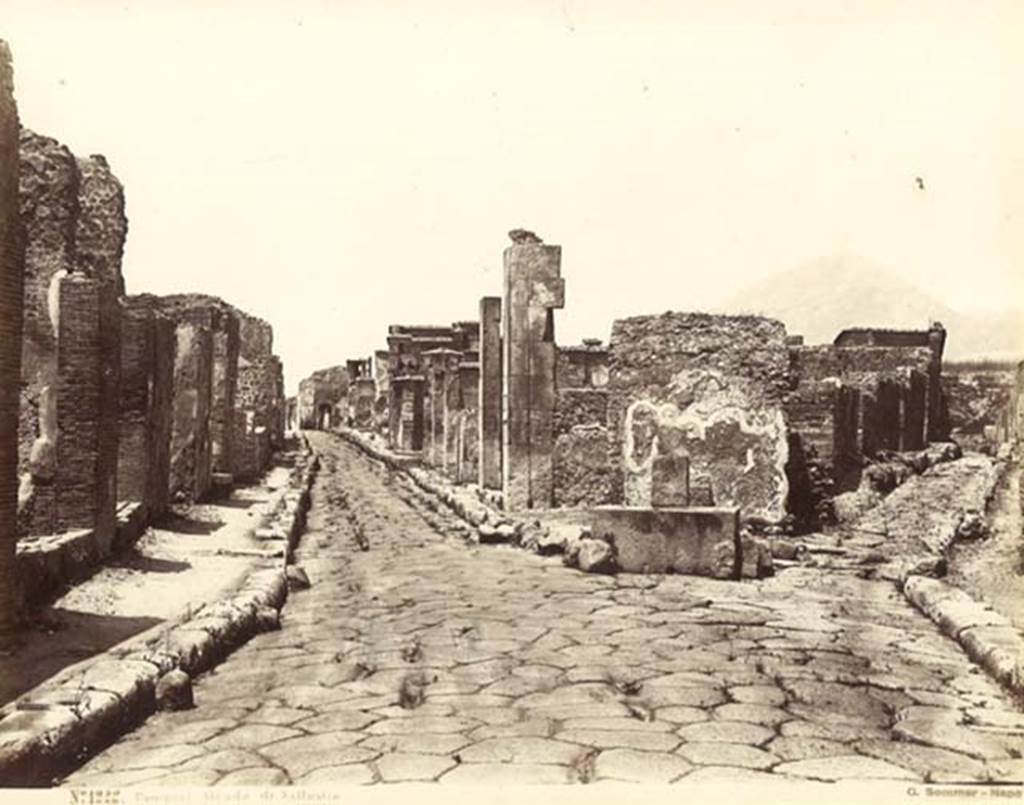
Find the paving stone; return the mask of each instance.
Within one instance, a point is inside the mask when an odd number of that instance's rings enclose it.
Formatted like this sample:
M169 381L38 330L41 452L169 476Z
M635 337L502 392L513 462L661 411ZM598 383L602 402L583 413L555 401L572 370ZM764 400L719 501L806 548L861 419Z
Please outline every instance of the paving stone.
M440 782L459 785L480 784L491 786L514 785L555 784L571 782L569 767L562 765L542 765L534 763L463 763L446 773L440 778Z
M729 703L715 708L714 713L716 719L723 721L737 721L774 727L793 718L791 714L779 708L761 705Z
M985 765L979 761L962 754L938 748L902 741L865 740L856 742L854 746L858 753L873 757L908 769L930 782L941 782L975 780L984 780L988 777Z
M772 785L791 783L792 779L780 774L735 766L713 765L700 767L673 782L684 785L689 784L699 784L718 783Z
M356 710L337 710L317 716L308 717L294 725L305 732L314 733L319 733L341 731L355 731L360 730L380 719L379 715Z
M458 764L451 756L405 753L384 754L374 763L382 781L389 782L428 781L436 779L443 773Z
M594 762L593 771L595 778L656 784L667 783L691 770L692 766L682 758L673 755L622 748L602 751Z
M767 706L781 706L785 704L787 699L785 692L773 685L736 685L728 688L728 695L735 703L752 704Z
M770 740L776 734L773 730L754 724L739 722L714 721L691 724L679 728L675 733L687 742L725 742L758 746Z
M244 769L230 772L217 781L217 785L238 786L259 786L286 785L290 782L286 774L279 769L267 767Z
M482 740L467 747L459 753L463 762L470 763L569 764L584 752L581 746L547 738L533 737L508 737Z
M314 769L293 782L299 785L320 786L341 785L360 785L375 782L375 776L373 771L366 763L350 763L352 764L326 766Z
M206 741L204 745L208 750L214 750L236 748L258 748L277 741L302 735L300 731L292 728L280 726L259 724L249 724L226 731Z
M680 739L671 733L631 730L621 730L617 731L605 730L561 729L555 732L556 739L601 748L630 748L643 750L668 752L680 744Z
M613 731L672 732L676 726L668 721L644 720L637 718L629 718L613 717L611 718L572 718L563 720L561 725L563 730L584 730Z
M201 756L182 764L182 768L198 771L206 771L227 772L240 769L262 767L268 765L267 761L253 752L243 749L225 749Z
M381 752L365 747L352 745L366 736L360 733L335 732L312 736L306 736L290 739L267 746L262 752L271 762L287 771L293 780L314 769L326 766L361 762L375 759Z
M314 715L314 710L275 706L266 706L257 709L245 715L242 721L248 724L264 724L284 726L290 726L296 722Z
M705 721L709 719L709 713L701 708L685 706L671 706L667 707L659 707L655 712L656 719L673 723L674 724L687 724Z
M859 781L876 779L919 780L919 776L903 768L881 760L854 754L849 754L821 759L808 759L781 763L774 769L777 773L803 778L826 781L853 780Z
M1009 757L1009 752L1003 742L981 731L968 729L945 720L929 719L899 721L893 728L893 734L899 739L925 744L982 759L1000 759Z
M473 730L470 735L473 741L478 741L489 738L528 736L541 737L550 737L553 730L552 722L548 719L540 718L531 718L526 720L502 725L495 725L487 724Z
M788 761L831 757L850 754L850 745L843 743L823 738L811 737L791 737L779 736L770 741L764 748L784 760Z
M447 716L430 716L410 715L406 717L398 717L386 718L373 724L366 728L366 732L373 734L411 734L434 733L453 733L467 731L478 725L473 719Z
M146 781L145 786L158 786L162 787L171 786L176 787L199 786L207 786L215 784L220 776L218 772L208 771L179 771Z
M392 752L448 755L472 743L474 739L461 733L426 733L424 734L405 734L371 735L362 740L359 745L368 748L383 752Z
M765 769L778 762L778 758L766 751L744 744L720 742L688 742L679 747L676 752L694 765L721 765L742 767L756 769Z

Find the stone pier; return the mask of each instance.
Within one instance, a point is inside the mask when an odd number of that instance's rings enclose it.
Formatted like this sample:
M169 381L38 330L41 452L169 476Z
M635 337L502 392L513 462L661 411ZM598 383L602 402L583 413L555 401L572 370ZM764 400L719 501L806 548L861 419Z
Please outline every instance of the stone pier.
M564 282L560 276L561 246L544 245L534 234L517 230L510 234L515 242L504 251L503 346L503 484L504 506L509 510L552 507L553 503L553 477L552 468L556 354L554 338L554 310L564 306Z
M480 302L479 397L478 409L479 423L479 466L478 483L482 488L498 490L502 488L502 366L501 331L501 299L497 297L483 297Z

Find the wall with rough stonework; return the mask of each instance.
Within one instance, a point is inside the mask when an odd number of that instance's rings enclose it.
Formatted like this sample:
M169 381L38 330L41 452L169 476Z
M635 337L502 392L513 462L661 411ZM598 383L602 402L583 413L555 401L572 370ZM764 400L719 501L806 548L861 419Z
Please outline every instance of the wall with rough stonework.
M199 501L206 495L211 486L210 414L213 378L213 334L209 328L192 322L178 320L175 329L174 374L172 410L172 431L170 455L170 477L169 488L172 499Z
M121 266L127 227L123 187L101 154L76 160L80 178L78 186L79 208L75 231L76 269L99 283L99 334L101 358L97 468L100 498L97 521L95 527L100 550L105 552L112 544L116 529L118 442L120 391L122 310L119 300L125 293Z
M715 316L698 313L668 313L657 316L638 316L614 322L609 349L609 427L616 502L648 508L654 499L665 500L671 490L684 488L677 475L688 462L693 505L739 506L743 515L778 520L784 517L788 486L785 469L788 452L783 404L789 382L789 359L784 326L778 321L752 316Z
M24 236L19 211L18 183L19 137L18 115L13 95L13 79L8 46L0 39L0 579L15 579L18 503L18 456L19 410L21 406L21 375L24 267ZM0 649L7 650L9 634L17 608L19 594L13 585L0 584Z
M344 366L335 366L319 370L299 382L297 401L299 424L301 428L318 428L323 424L333 427L343 422L345 414L342 410L342 404L347 405L347 394L349 383L348 373ZM330 412L330 423L324 423L322 418L325 411Z
M964 369L945 367L941 380L948 407L950 430L950 438L966 450L991 451L997 447L999 439L999 429L1013 393L1016 367L1012 365L987 368Z
M19 191L20 215L25 234L24 312L23 321L22 386L19 423L19 534L50 534L56 529L56 473L57 451L60 430L57 415L58 370L57 359L60 306L59 295L61 278L74 271L74 245L75 223L79 207L77 164L71 152L55 140L22 129L20 134Z
M119 431L118 496L120 500L143 502L148 518L158 518L167 511L168 502L175 343L175 327L171 319L129 297L124 300L122 312L122 350Z

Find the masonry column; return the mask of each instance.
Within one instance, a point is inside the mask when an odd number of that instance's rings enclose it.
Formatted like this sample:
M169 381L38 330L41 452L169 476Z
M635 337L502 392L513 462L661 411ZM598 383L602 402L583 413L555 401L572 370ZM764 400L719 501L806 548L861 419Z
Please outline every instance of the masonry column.
M553 484L552 469L556 355L553 311L564 306L564 282L560 276L561 246L546 245L533 233L516 230L510 233L514 243L504 251L503 350L503 485L504 505L507 510L550 507L553 503Z
M192 501L201 500L209 490L211 483L210 442L209 424L212 390L213 346L210 328L183 320L177 324L175 335L174 389L173 397L170 484L171 492Z
M100 325L101 283L77 273L62 278L59 287L59 312L57 421L61 423L61 433L57 445L55 485L56 489L56 532L96 527L101 504L108 505L101 478L96 471L99 459L103 362Z
M19 218L18 189L19 135L17 110L14 102L10 56L6 43L0 40L0 648L6 649L8 641L16 629L18 600L16 567L18 436L20 398L23 304L23 235Z
M479 413L479 484L483 489L502 489L502 388L501 299L497 297L483 297L480 302Z

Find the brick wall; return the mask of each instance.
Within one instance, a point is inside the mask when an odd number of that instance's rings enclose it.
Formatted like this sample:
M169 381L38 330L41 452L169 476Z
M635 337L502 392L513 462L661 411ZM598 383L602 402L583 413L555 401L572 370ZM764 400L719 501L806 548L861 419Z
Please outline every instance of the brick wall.
M17 111L14 100L10 56L6 43L0 40L0 436L0 570L0 579L14 579L16 530L18 512L17 487L19 428L24 272L24 245L22 225L19 215L18 189L19 136ZM7 649L8 630L16 610L18 593L12 586L0 582L0 642L0 648Z
M56 502L52 528L38 533L55 533L76 529L93 528L99 515L106 519L108 513L100 513L101 505L113 507L115 502L102 489L104 481L97 471L102 423L100 413L103 366L100 328L101 282L73 273L60 281L57 418L62 429L58 442L55 480Z

